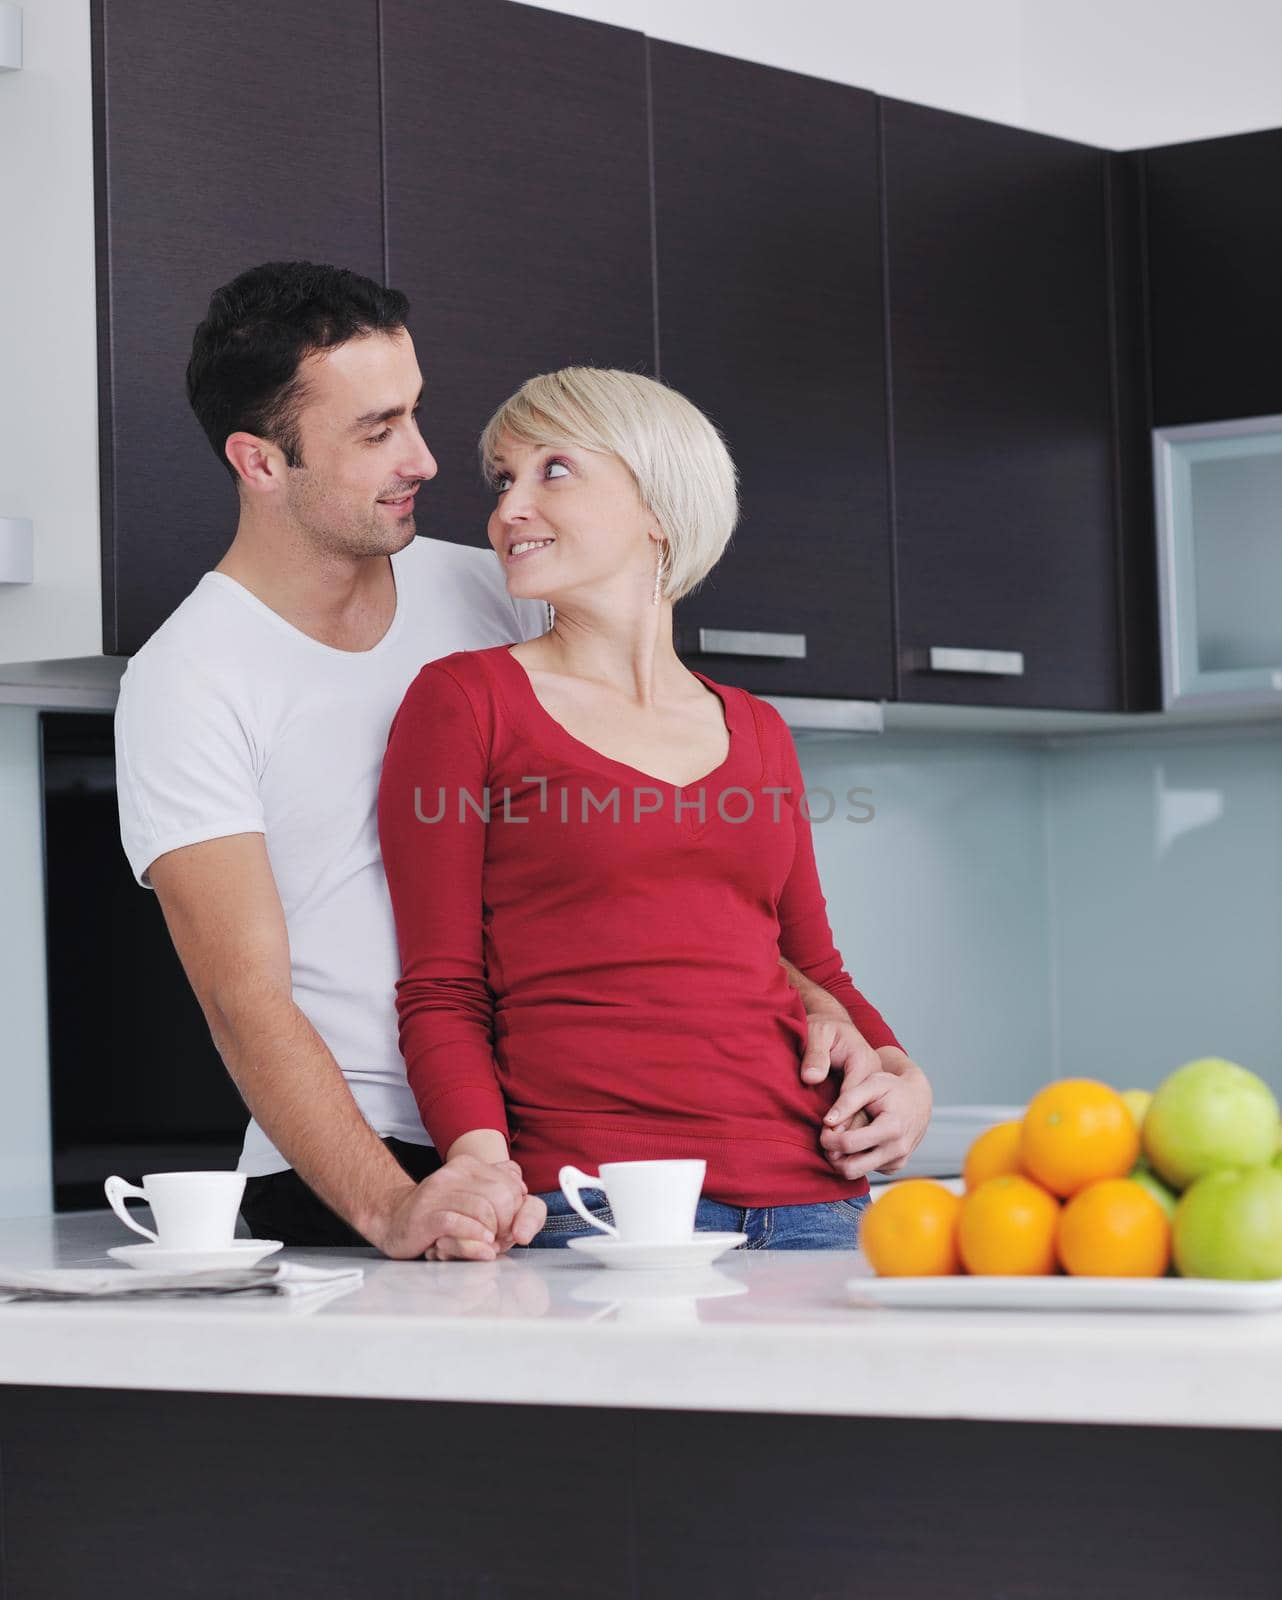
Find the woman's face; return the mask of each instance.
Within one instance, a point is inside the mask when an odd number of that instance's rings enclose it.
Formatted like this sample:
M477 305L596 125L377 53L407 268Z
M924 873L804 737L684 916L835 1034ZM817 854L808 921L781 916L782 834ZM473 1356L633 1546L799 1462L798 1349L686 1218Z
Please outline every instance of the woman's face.
M534 446L503 437L494 464L495 508L487 523L490 542L503 565L509 592L513 597L544 599L560 605L591 594L595 604L612 592L622 600L638 591L649 600L659 548L652 536L656 521L642 504L630 471L617 457L574 446Z

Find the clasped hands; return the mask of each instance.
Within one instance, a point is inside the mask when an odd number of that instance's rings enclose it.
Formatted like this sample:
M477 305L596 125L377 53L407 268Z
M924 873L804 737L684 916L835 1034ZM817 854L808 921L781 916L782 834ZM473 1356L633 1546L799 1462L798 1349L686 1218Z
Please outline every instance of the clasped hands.
M469 1153L454 1153L436 1172L403 1191L390 1206L373 1244L393 1259L464 1260L493 1260L514 1245L527 1246L546 1221L545 1202L529 1193L518 1164L510 1159L492 1160Z

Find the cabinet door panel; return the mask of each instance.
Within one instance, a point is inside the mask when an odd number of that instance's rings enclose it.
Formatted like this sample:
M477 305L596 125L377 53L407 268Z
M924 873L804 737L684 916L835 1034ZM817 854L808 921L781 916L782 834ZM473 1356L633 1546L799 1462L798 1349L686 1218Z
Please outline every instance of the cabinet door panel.
M653 319L644 40L638 33L496 0L383 0L388 281L411 297L410 326L426 386L420 423L440 467L422 500L418 531L458 543L486 544L485 524L493 502L477 466L476 440L491 412L529 376L576 363L653 372Z
M1282 206L1282 130L1272 130L1147 151L1144 155L1152 338L1154 422L1159 427L1282 413Z
M1144 238L1141 154L1115 152L1107 157L1117 446L1116 460L1119 543L1118 583L1121 638L1122 709L1129 712L1149 712L1162 709L1157 557L1151 435L1148 324L1143 286Z
M134 652L222 556L237 527L237 495L187 405L184 378L194 330L205 314L211 291L247 268L269 260L303 258L340 265L382 279L376 0L222 0L214 7L175 6L163 0L95 0L93 9L96 215L98 274L104 650L122 655Z
M883 115L901 698L909 701L1101 710L1121 708L1105 154L1088 147L904 103L885 101ZM1022 654L1020 676L929 670L931 647Z
M724 432L741 475L742 519L730 548L703 587L676 608L682 653L711 676L763 693L883 698L893 693L885 441L884 359L874 97L856 89L673 45L651 42L651 60L660 370L662 377L706 411ZM700 653L698 629L805 636L804 658Z

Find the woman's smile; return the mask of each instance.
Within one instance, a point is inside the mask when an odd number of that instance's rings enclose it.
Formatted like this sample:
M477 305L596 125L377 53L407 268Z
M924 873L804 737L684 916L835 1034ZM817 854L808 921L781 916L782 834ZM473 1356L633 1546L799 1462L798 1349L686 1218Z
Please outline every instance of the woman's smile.
M549 537L541 539L522 539L513 542L509 548L507 559L509 563L529 555L550 545L555 542L554 538Z

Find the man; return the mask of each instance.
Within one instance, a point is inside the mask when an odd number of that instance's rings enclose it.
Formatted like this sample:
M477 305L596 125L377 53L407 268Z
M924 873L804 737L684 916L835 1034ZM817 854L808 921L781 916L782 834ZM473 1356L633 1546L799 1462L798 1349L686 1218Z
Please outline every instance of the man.
M448 653L533 637L547 626L542 605L511 601L492 553L416 537L416 497L438 470L416 422L423 388L401 294L340 268L293 261L252 268L216 292L195 337L186 380L192 407L239 495L239 526L226 554L128 664L115 720L122 841L138 882L153 889L216 1046L251 1114L238 1169L247 1175L243 1214L254 1233L296 1244L365 1244L395 1258L488 1259L533 1237L544 1220L544 1204L527 1193L517 1165L460 1157L442 1165L421 1124L399 1055L394 996L401 965L376 831L377 786L391 719L422 663ZM794 975L816 1016L802 1074L814 1082L836 1064L847 1078L822 1141L845 1175L901 1164L924 1130L930 1099L924 1076L902 1051L872 1052L831 997Z

